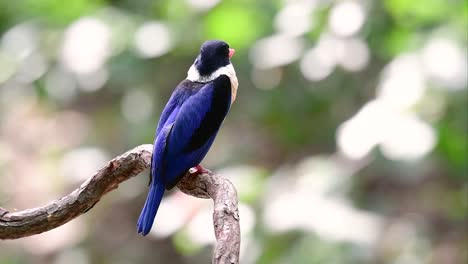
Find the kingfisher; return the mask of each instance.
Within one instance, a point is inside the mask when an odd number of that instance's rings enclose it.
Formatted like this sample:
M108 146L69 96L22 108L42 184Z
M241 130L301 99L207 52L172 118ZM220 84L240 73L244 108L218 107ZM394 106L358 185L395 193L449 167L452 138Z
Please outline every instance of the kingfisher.
M198 55L188 71L186 79L179 83L174 90L161 115L157 126L153 148L150 175L149 192L145 203L138 220L137 227L138 232L144 236L148 234L151 229L159 206L165 191L173 188L188 171L192 174L199 174L206 171L200 164L210 148L232 104L236 98L238 83L235 70L231 63L231 59L235 52L226 42L218 40L210 40L202 44Z

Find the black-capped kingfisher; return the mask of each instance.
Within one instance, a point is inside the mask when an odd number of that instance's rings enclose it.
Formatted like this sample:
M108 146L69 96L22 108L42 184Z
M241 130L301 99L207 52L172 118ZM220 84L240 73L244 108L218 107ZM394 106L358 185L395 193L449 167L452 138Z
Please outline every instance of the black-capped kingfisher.
M138 232L146 236L151 229L159 206L165 191L174 187L181 178L188 170L192 173L201 173L205 170L199 165L209 150L223 121L236 97L238 82L234 68L230 60L236 50L230 48L227 43L217 40L212 40L204 43L201 47L199 54L188 71L187 78L178 85L173 92L160 117L155 136L150 174L149 192L137 224Z

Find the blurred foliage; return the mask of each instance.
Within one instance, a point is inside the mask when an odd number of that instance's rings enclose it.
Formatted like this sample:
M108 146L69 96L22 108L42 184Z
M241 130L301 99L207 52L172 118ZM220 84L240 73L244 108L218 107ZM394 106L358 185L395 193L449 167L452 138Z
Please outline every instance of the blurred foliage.
M242 263L466 263L468 207L467 47L468 7L464 0L387 0L383 1L271 0L252 1L186 0L139 1L125 0L26 0L0 2L0 206L12 210L39 206L74 189L108 159L137 145L152 142L158 117L173 88L184 78L202 42L208 39L223 39L237 50L233 60L240 84L238 97L204 164L233 181L238 190L241 208L242 238ZM147 175L141 175L107 196L87 214L54 231L21 240L0 242L0 264L45 263L207 263L211 256L213 238L210 203L172 191L167 195L157 216L153 232L144 239L135 233L136 220L146 195Z

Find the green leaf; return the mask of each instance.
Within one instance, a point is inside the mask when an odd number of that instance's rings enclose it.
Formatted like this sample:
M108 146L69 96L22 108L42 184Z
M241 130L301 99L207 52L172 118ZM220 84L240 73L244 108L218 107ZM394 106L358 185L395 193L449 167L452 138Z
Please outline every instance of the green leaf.
M450 12L450 7L455 3L446 3L449 2L456 2L458 1L436 0L414 0L410 1L406 0L386 0L385 3L386 8L392 16L396 19L399 24L408 26L410 27L415 26L419 26L427 23L440 21L440 20L445 18Z
M222 4L209 13L204 22L205 36L210 39L220 39L226 41L231 46L235 48L243 48L247 46L260 36L264 30L265 26L265 22L260 13L256 12L252 9L247 7L231 4Z
M439 127L439 143L438 148L444 155L452 165L458 168L463 172L466 172L467 166L466 162L468 159L468 139L467 135L460 131L455 129L447 123L441 123ZM466 173L461 173L464 174L466 177Z
M93 11L102 6L101 0L69 0L65 1L59 0L25 0L23 4L23 8L26 14L32 16L41 18L50 23L55 24L66 24L71 22L84 15Z

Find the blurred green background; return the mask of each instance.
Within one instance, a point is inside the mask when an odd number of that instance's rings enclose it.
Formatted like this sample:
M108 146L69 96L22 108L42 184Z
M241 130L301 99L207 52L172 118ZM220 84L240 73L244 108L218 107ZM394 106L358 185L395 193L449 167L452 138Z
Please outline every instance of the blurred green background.
M174 87L184 78L202 43L208 39L223 39L237 51L233 61L240 84L237 99L203 165L234 181L239 193L242 231L241 263L331 263L458 264L467 263L468 180L467 173L467 43L468 11L467 2L462 0L384 0L296 0L223 1L215 0L67 0L1 0L0 5L0 206L10 210L21 210L43 205L70 192L108 160L135 146L152 142L159 115ZM136 235L136 222L147 193L147 175L146 171L107 195L88 213L55 230L40 235L13 241L0 241L0 264L88 263L206 263L210 262L214 237L211 220L212 202L187 196L175 191L166 194L149 237Z

